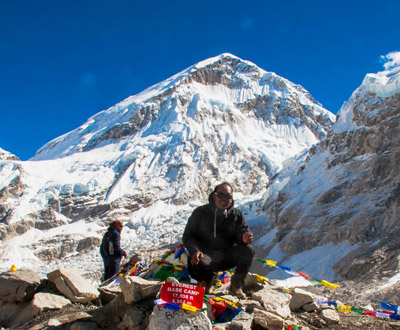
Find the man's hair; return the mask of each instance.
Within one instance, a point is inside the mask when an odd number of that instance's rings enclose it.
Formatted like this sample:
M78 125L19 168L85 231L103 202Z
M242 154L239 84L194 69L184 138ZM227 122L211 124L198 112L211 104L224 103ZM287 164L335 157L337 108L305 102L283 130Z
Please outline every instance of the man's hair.
M233 193L233 188L231 184L225 181L226 182L223 182L219 184L214 188L213 192L217 192L218 188L224 185L228 185L232 190Z
M112 222L111 221L110 227L116 228L118 225L123 226L123 222L120 220L116 220Z

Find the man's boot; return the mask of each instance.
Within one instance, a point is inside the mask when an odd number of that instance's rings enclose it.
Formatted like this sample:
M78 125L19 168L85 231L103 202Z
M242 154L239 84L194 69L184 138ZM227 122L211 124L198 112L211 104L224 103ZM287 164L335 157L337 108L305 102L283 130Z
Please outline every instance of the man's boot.
M229 294L235 296L240 299L245 299L247 298L245 293L244 293L242 289L244 280L242 280L235 274L231 279L231 283L229 291Z

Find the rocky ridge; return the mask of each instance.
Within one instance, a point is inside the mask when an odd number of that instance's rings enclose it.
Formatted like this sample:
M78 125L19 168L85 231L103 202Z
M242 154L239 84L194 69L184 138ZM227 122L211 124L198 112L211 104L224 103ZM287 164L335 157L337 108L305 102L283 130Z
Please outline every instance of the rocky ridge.
M363 83L354 93L338 114L338 120L326 138L311 148L305 162L287 182L286 186L274 195L270 194L264 199L263 212L269 216L269 229L263 228L264 233L269 230L269 237L284 255L280 262L289 262L291 256L329 246L331 249L344 250L335 261L333 268L338 279L359 281L363 283L374 281L383 282L398 274L400 257L398 219L400 207L400 87L400 72L399 67L373 75L367 75ZM264 246L263 253L270 253L273 246ZM378 291L383 288L379 286L374 289Z

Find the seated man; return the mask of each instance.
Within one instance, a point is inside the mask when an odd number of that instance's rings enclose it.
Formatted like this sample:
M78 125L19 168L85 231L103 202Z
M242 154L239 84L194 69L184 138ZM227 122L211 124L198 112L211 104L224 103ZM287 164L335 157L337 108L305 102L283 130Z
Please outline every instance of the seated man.
M242 212L234 206L232 186L228 183L224 182L216 186L214 190L209 197L209 203L195 209L189 219L184 230L183 239L184 244L190 255L188 265L189 274L195 279L202 282L206 289L206 293L208 293L216 272L225 270L236 267L235 273L231 280L231 284L229 293L240 298L246 297L242 289L245 278L250 268L255 253L253 247L249 244L253 241L253 236Z

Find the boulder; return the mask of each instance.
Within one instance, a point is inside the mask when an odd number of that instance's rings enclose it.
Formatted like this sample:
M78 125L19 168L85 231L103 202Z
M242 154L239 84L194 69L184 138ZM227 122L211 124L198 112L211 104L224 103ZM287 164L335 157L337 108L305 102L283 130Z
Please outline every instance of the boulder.
M187 330L191 330L195 329L200 330L211 330L212 326L211 322L207 315L200 311L193 312L181 309L177 310L172 310L159 305L155 305L153 311L153 312L150 316L150 321L149 325L148 330L167 330L172 329Z
M102 329L94 322L86 321L77 321L79 322L74 322L69 328L69 330L98 330Z
M82 303L87 303L93 300L98 298L100 294L98 290L93 286L85 279L75 270L70 268L65 268L63 269L59 269L48 274L47 275L48 279L55 284L57 288L62 294L73 302Z
M69 323L79 320L86 319L90 319L91 315L85 312L72 312L70 313L66 313L62 315L59 315L50 319L47 323L49 327L58 327L63 325Z
M289 306L291 296L287 294L271 289L269 286L266 286L261 290L252 294L252 299L260 302L263 306L264 310L269 312L274 313L284 319L285 319L291 315L291 312Z
M122 321L118 326L118 330L129 330L138 329L140 325L145 317L146 316L144 311L143 310L139 310L135 308L130 308L125 314Z
M302 306L302 309L306 312L311 312L315 311L319 309L319 305L315 302L313 302Z
M150 298L155 298L157 294L160 290L162 286L162 282L152 280L148 280L135 276L125 276L120 283L121 290L123 294L124 298L126 304L133 304L143 299Z
M333 309L329 308L325 309L322 309L320 316L323 320L327 321L327 322L336 324L340 322L340 317L337 311Z
M108 286L103 286L98 288L98 290L100 293L100 299L103 305L107 304L113 300L122 292L120 286L106 285Z
M63 308L66 306L71 304L71 301L61 296L48 293L36 293L31 302L32 312L33 316L37 315L46 310L58 310Z
M263 309L263 307L259 301L254 301L256 300L247 299L249 300L242 300L240 303L241 308L244 310L248 313L253 313L253 312L255 308L262 309Z
M7 272L0 274L0 300L8 302L20 302L29 301L33 296L37 288L40 284L41 279L38 274L33 271L29 270L20 270L13 272Z
M245 286L253 287L262 286L267 282L261 278L264 278L254 273L249 272L246 276L245 281Z
M251 330L252 326L253 319L253 315L249 313L243 311L236 315L235 317L231 322L229 326L229 330Z
M23 316L23 312L28 308L31 302L24 302L20 303L16 302L10 302L0 301L0 326L8 328L15 327L19 326L26 322L30 320L32 316L31 315L27 317Z
M4 302L0 304L0 325L12 328L20 326L30 321L37 315L47 310L60 310L66 306L71 304L71 301L64 298L64 297L52 294L46 293L36 293L31 302L17 303Z
M284 328L284 320L276 314L258 309L254 309L254 321L255 323L263 328L270 330L283 330Z
M299 288L296 288L291 291L292 295L292 298L289 305L291 311L294 312L300 310L304 305L312 303L317 299L316 295L315 295L304 290Z

